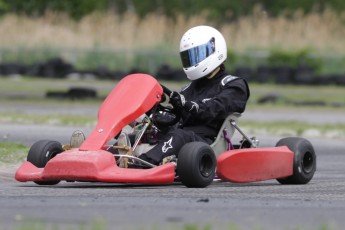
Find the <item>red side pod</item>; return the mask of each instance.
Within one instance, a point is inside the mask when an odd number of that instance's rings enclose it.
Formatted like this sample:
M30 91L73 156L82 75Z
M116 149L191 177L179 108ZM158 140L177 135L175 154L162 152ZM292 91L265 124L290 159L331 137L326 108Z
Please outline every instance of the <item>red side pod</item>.
M217 170L216 172L219 178L231 182L252 182L280 178L290 176L293 174L293 163L294 153L285 146L269 148L256 148L232 150L222 153L217 160Z
M98 113L98 122L96 126L81 146L79 150L95 150L102 149L102 146L108 142L113 137L120 132L123 127L133 121L153 107L156 103L160 101L163 90L160 84L152 76L145 74L133 74L127 76L121 80L107 97L101 106Z

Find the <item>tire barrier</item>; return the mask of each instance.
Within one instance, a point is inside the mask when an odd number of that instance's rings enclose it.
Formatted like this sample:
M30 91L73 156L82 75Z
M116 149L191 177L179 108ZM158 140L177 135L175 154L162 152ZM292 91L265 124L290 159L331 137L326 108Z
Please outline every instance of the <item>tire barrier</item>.
M0 76L16 75L16 74L32 76L52 78L58 78L74 71L74 67L70 64L65 62L60 58L54 58L42 63L33 64L31 65L27 65L19 63L4 63L0 64Z
M250 82L263 83L284 84L307 85L336 85L345 86L345 73L339 74L318 75L311 67L305 65L301 65L297 67L285 66L275 66L261 65L254 68L246 66L238 66L228 73L230 74L243 77ZM66 62L60 58L54 58L41 63L26 65L18 63L0 63L0 77L15 75L23 75L40 77L45 78L60 78L81 79L94 78L96 79L119 80L123 77L131 73L146 72L139 69L132 69L128 71L121 70L111 71L105 66L99 66L98 68L89 70L78 70L71 64ZM156 73L150 73L159 80L184 81L186 80L185 74L181 68L174 68L166 64L157 67Z
M324 106L336 108L345 107L345 103L337 102L327 102L320 100L311 100L313 99L306 100L300 99L301 100L296 99L294 100L289 99L278 93L268 93L256 99L256 103L261 105L265 104L269 104L282 103L287 105L298 106L316 106L320 107Z
M302 65L294 68L289 66L270 67L272 66L258 66L257 68L253 68L242 66L235 68L233 73L234 75L243 77L250 82L263 83L283 84L304 85L332 85L345 86L345 74L324 74L322 75L316 74L314 70L311 67Z
M98 97L97 92L95 89L83 87L71 87L67 92L59 91L48 91L46 94L46 98L65 99L75 100L84 99L97 99Z

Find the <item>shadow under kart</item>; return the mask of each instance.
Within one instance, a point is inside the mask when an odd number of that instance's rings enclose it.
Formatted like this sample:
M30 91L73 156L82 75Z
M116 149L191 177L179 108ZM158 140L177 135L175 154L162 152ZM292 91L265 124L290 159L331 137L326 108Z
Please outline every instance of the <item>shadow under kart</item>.
M76 181L124 183L171 184L178 178L186 187L207 187L216 176L225 181L240 183L276 179L283 184L306 184L311 180L316 169L316 156L312 145L308 140L298 137L290 137L279 140L274 148L258 148L258 140L246 136L236 123L241 114L230 114L223 124L214 142L210 145L200 142L187 143L180 151L177 160L172 159L158 166L153 165L138 158L143 151L153 147L151 145L143 142L141 137L155 131L154 116L163 110L169 113L169 108L163 106L164 92L168 94L169 90L158 83L156 79L146 74L131 74L122 79L110 93L102 104L99 110L97 124L85 140L82 133L77 133L80 139L79 144L62 145L58 141L41 140L33 144L29 151L27 159L16 172L15 179L22 182L33 181L40 185L53 185L58 183L62 180L69 181ZM133 146L129 141L116 146L108 146L109 141L128 131L134 135ZM231 138L237 130L243 137L239 144L233 144ZM121 154L114 154L108 150L112 148L117 148ZM135 127L129 126L135 120L139 121ZM149 111L156 111L150 116L145 115Z

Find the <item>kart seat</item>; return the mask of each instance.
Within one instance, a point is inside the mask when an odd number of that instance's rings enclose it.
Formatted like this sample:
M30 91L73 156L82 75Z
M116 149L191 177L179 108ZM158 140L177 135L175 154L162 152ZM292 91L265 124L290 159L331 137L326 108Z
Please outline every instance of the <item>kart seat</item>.
M216 155L217 156L223 152L229 150L229 141L233 135L235 131L235 129L230 123L231 120L237 121L241 115L240 113L235 113L237 112L230 114L224 121L213 143L210 145Z

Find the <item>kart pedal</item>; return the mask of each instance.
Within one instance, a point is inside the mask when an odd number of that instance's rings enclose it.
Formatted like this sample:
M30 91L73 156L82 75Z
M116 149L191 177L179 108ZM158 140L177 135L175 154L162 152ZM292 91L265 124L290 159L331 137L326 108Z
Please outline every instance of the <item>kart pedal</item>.
M79 130L77 130L73 132L70 140L70 147L73 148L79 148L84 141L85 140L85 136L83 132Z

